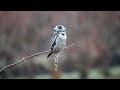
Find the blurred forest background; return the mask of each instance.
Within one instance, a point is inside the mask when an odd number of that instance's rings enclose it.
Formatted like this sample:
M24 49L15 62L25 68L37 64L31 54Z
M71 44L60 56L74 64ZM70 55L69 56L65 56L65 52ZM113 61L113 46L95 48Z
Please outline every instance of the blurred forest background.
M53 29L56 25L61 24L65 26L67 30L67 35L68 37L67 42L67 46L71 44L76 44L67 50L64 50L61 54L59 60L59 71L56 75L61 79L81 79L86 78L91 79L119 79L120 77L120 21L120 11L0 11L0 69L7 65L11 64L20 60L24 57L26 57L32 54L45 51L49 49L50 39L53 34ZM43 54L32 58L15 66L11 67L7 69L2 72L2 79L50 79L54 78L55 73L52 69L54 65L50 62L53 62L53 56L49 59L46 58L48 54Z

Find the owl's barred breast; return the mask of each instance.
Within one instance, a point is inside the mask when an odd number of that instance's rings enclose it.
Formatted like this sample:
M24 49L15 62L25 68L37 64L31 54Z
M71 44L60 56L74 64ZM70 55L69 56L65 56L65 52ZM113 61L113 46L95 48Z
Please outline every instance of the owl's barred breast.
M57 41L57 46L55 46L54 51L56 53L60 52L61 51L65 48L66 42L66 38L60 35L59 34L59 38L57 38L56 43Z

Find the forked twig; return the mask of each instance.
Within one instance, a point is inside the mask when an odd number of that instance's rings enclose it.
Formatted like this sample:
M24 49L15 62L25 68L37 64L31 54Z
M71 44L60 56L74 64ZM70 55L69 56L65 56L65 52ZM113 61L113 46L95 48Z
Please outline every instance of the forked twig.
M12 66L14 66L22 62L27 60L28 59L33 57L36 56L50 52L48 51L44 51L46 52L37 53L29 56L25 58L23 56L22 60L19 61L15 63L11 64L7 66L6 66L0 70L0 73L4 70ZM68 46L66 47L68 48L74 45L75 44L72 44Z

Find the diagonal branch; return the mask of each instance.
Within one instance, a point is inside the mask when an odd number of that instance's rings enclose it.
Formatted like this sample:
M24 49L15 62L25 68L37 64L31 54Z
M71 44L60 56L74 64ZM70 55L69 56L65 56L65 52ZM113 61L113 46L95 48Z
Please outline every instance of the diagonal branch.
M22 62L27 60L28 59L42 54L49 53L49 51L44 51L46 52L37 53L29 56L25 58L23 56L22 60L21 60L17 62L4 67L5 68L0 69L0 73L4 70L8 68L16 65ZM72 44L68 46L66 47L68 48L74 45L75 44Z
M67 48L69 48L75 44L70 44L72 45L67 46Z
M46 52L37 53L29 56L25 58L23 56L23 59L15 63L9 65L1 69L0 72L1 72L6 69L12 66L14 66L24 61L26 61L26 60L35 56L39 56L37 55L48 53L50 51L44 51Z

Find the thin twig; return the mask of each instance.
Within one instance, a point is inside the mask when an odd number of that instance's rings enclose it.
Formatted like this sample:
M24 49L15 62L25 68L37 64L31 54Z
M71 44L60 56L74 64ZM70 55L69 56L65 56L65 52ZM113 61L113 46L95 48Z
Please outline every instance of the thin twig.
M7 66L6 66L0 70L0 73L4 70L12 66L14 66L22 62L27 60L28 59L33 57L36 56L50 52L48 51L44 51L46 52L37 53L29 56L25 58L23 56L22 60L19 61L15 63L11 64ZM75 44L72 44L68 46L66 47L68 48L74 45Z
M30 58L35 56L39 56L37 55L48 53L50 51L44 51L46 52L37 53L29 56L25 58L23 56L23 59L15 63L9 65L5 67L0 70L0 73L4 70L12 66L14 66L24 61L25 61Z
M75 44L70 44L72 45L67 46L67 48L69 48Z

